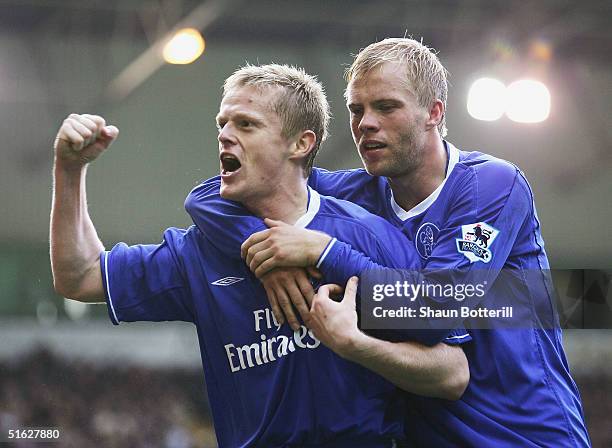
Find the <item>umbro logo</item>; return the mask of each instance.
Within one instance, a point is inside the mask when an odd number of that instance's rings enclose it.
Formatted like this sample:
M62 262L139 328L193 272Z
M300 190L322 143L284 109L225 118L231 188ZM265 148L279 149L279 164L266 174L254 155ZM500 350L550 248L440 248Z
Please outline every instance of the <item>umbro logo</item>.
M212 285L221 286L228 286L244 280L244 278L241 278L229 276L229 277L222 278L215 281L211 283Z

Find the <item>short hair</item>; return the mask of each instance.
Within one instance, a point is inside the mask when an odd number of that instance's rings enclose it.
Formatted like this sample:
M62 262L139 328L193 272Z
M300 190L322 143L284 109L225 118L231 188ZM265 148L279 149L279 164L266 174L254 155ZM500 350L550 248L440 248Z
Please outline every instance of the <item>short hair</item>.
M387 62L395 63L405 68L408 83L416 97L420 106L430 109L436 99L440 100L446 109L448 88L447 77L447 71L441 63L433 49L413 39L406 38L389 38L371 44L360 51L349 68L345 72L345 78L348 83L366 74L371 70ZM445 137L447 133L445 115L437 126L441 136Z
M305 130L312 130L316 136L315 146L307 158L305 166L305 173L307 177L311 172L315 157L323 141L327 138L330 118L330 108L322 85L315 76L307 74L302 68L280 64L254 65L247 64L234 72L225 82L223 88L223 98L230 91L238 87L255 86L259 88L276 87L284 89L284 93L276 96L273 100L271 106L274 112L278 114L282 123L282 137L291 138Z

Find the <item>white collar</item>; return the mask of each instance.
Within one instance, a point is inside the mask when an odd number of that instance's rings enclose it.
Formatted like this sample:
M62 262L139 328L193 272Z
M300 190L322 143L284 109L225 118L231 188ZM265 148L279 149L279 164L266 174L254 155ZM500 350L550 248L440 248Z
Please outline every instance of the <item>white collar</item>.
M394 198L392 190L391 191L390 203L393 210L400 220L405 221L410 218L418 215L426 210L435 202L459 159L459 150L450 143L446 142L449 152L449 161L446 176L441 184L426 198L414 207L408 211L404 210L401 206L398 205Z
M315 216L318 212L320 208L320 196L318 192L314 190L307 186L308 190L308 200L307 209L306 213L297 220L294 225L295 227L304 228L313 220Z

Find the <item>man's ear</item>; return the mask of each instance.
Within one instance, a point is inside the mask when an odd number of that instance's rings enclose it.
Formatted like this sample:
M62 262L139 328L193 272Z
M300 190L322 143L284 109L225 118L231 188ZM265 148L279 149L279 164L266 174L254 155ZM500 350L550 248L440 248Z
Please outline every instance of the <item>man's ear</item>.
M300 133L294 143L292 153L289 158L292 159L299 159L303 160L314 150L316 143L317 138L315 133L310 130L305 130Z
M426 122L426 130L428 131L432 129L437 127L441 122L444 116L445 111L445 107L443 102L439 99L435 99L429 111L429 116Z

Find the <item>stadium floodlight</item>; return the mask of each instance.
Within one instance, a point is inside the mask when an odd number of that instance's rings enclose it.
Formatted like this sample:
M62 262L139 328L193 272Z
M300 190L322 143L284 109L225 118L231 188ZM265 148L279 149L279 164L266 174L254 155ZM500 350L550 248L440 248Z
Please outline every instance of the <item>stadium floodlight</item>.
M467 104L468 113L475 119L487 121L493 121L502 117L506 107L506 87L501 81L491 78L480 78L472 84L469 90Z
M513 82L508 86L507 93L507 99L506 115L513 121L521 123L536 123L541 122L547 119L550 113L551 99L549 90L541 81L523 79Z
M205 47L205 43L203 38L199 31L193 28L185 28L178 31L165 45L163 49L163 57L166 62L172 64L189 64L196 60L203 52Z

